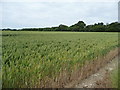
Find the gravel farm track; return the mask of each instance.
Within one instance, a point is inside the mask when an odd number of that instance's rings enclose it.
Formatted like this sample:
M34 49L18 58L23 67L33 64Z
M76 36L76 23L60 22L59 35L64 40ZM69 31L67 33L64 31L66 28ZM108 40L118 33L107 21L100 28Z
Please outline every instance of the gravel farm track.
M101 62L99 62L99 59L91 64L91 62L88 63L89 64L91 65L88 65L88 67L86 63L86 67L86 68L88 68L84 70L90 71L88 70L87 69L91 67L89 66L95 67L96 68L90 68L93 69L92 71L91 69L92 73L87 72L89 73L88 74L85 78L84 76L84 79L81 79L81 77L78 78L78 80L72 82L65 87L70 88L112 88L110 85L110 80L109 82L108 76L112 71L118 68L118 60L120 56L119 50L117 47L117 49L110 51L104 58L100 58ZM83 67L83 71L84 69L85 67ZM96 66L94 66L92 65L95 64L94 65Z
M111 72L117 68L118 68L118 57L115 58L103 67L94 74L93 74L86 79L84 80L79 84L74 87L79 88L113 88L109 85L107 84L109 83L108 80L107 75L111 73Z

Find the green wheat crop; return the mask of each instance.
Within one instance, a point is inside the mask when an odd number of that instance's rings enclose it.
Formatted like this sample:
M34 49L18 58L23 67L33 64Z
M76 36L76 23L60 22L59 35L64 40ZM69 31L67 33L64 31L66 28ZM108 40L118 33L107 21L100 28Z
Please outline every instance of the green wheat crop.
M89 32L40 32L34 31L36 32L22 31L3 31L2 34L2 66L3 64L2 71L2 78L3 86L4 88L23 87L34 87L40 80L45 78L46 76L50 78L56 77L62 70L66 70L70 72L74 71L74 67L80 68L81 64L82 66L86 60L92 60L97 58L106 54L111 50L117 47L118 47L118 33L114 33L100 32L99 33L95 32L87 33Z

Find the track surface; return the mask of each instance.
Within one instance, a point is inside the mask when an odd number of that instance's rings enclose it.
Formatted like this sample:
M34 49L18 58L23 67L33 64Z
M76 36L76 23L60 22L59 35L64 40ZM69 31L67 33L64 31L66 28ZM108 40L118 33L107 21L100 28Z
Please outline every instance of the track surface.
M86 79L81 82L77 85L76 84L75 88L96 88L97 84L97 81L102 80L103 80L106 75L106 73L109 73L113 71L111 70L116 70L114 69L118 68L118 57L114 58L113 60L108 63L106 63L108 64L103 67L98 71L94 74L93 74Z

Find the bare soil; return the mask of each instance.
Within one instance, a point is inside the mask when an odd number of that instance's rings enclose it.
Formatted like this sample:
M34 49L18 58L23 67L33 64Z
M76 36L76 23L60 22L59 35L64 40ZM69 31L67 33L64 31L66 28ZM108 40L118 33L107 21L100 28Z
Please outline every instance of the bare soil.
M118 68L118 57L117 57L115 58L103 67L94 74L93 74L81 82L79 82L81 83L75 86L77 88L112 88L111 84L110 86L111 82L109 79L109 74L114 70Z

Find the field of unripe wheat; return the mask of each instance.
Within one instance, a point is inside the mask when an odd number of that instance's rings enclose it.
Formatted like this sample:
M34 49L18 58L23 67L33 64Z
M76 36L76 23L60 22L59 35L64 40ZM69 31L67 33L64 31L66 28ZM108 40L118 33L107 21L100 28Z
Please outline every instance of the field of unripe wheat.
M80 68L85 65L85 61L92 60L96 59L105 55L110 51L118 47L118 33L96 32L39 32L35 31L31 32L27 31L3 31L2 34L2 82L3 87L13 88L14 87L18 87L16 88L23 87L35 87L41 83L46 83L49 78L53 79L57 77L62 71L66 71L70 73L73 72L75 68Z

